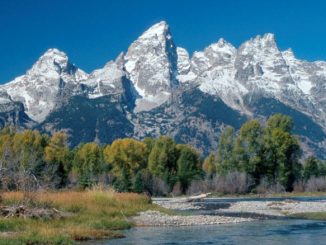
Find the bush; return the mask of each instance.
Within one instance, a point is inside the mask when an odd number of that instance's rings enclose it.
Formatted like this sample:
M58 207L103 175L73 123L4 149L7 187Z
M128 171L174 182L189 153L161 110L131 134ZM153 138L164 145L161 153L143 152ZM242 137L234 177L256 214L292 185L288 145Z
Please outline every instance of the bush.
M293 187L293 191L296 192L304 192L305 190L305 184L303 180L298 180L294 183Z
M210 189L210 185L211 179L208 179L204 180L196 180L192 181L187 191L187 195L194 195L202 193L206 193L211 191Z
M259 185L255 188L254 192L258 193L259 194L267 194L280 193L285 192L285 188L281 184L277 182L275 183L271 183L265 178L263 179L262 179Z
M171 194L173 197L177 196L181 196L182 194L182 187L180 182L177 182L174 186L172 191Z
M161 178L153 176L148 170L144 169L141 173L143 189L143 192L145 192L151 195L152 196L164 196L168 195L169 191L169 188L165 181L164 182Z
M141 172L140 171L136 174L135 179L133 185L133 191L137 193L142 193L144 190L144 186Z
M325 177L311 177L306 183L305 187L305 191L312 192L322 191L326 191L326 181Z
M204 180L197 180L192 182L186 194L197 194L207 192L215 192L227 194L240 194L247 193L251 184L251 180L248 177L246 173L236 171L230 173L225 176L216 175L212 178L208 178Z

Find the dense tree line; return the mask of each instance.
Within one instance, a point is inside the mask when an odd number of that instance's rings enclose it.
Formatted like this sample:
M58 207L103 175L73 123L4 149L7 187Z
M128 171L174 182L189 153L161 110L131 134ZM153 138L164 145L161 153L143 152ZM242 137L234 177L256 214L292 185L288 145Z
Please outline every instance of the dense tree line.
M162 136L157 139L147 138L141 141L129 138L117 139L109 145L100 145L94 142L83 143L72 149L68 145L68 136L62 132L58 132L50 136L34 130L17 131L12 127L4 128L0 133L0 166L1 188L8 190L34 190L38 188L86 188L100 184L113 186L119 192L147 192L152 195L182 194L194 188L201 191L199 187L203 182L212 180L219 176L217 183L225 188L233 185L234 192L241 192L254 191L264 183L271 186L277 184L281 185L287 191L291 191L298 182L306 183L313 177L317 178L326 176L326 167L325 163L313 157L309 157L304 164L300 163L301 152L298 139L292 135L293 122L289 117L282 115L273 115L264 125L257 120L251 120L244 124L238 133L232 128L226 128L220 136L218 149L203 160L197 150L188 145L178 144L170 137Z
M171 138L164 136L157 139L146 138L142 141L129 138L115 140L112 144L102 146L94 142L81 144L73 149L68 148L67 134L60 132L54 133L51 137L38 131L27 130L17 133L14 128L5 128L0 133L0 158L1 188L11 190L17 189L54 188L79 187L86 188L100 183L112 185L118 191L148 192L152 194L163 195L172 191L174 186L179 183L181 192L185 193L192 180L199 178L204 174L201 168L200 155L195 149L187 145L176 144Z
M220 136L217 152L210 154L204 161L203 168L209 177L216 175L223 176L233 172L239 172L247 174L249 180L247 191L254 191L259 185L263 184L269 186L279 185L287 191L292 191L297 181L307 181L313 177L325 177L325 170L326 164L312 156L305 160L303 165L300 161L302 154L300 147L298 138L292 134L293 126L293 122L290 117L280 114L276 114L268 119L264 125L257 120L250 120L243 125L237 134L233 128L226 128Z

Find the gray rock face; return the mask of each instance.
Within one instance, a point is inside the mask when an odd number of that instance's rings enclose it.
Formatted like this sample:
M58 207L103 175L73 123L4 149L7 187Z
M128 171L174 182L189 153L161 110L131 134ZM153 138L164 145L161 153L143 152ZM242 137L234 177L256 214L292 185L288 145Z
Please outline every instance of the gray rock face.
M87 74L71 63L66 54L56 49L50 49L38 60L26 74L0 87L0 112L5 126L7 120L14 124L24 121L25 127L33 127L29 122L35 121L45 131L59 130L63 128L68 131L75 132L72 128L74 118L65 119L68 112L82 120L78 122L76 127L81 130L89 115L104 119L87 124L93 132L106 132L111 125L115 125L114 130L120 130L119 137L126 135L140 138L165 134L171 135L180 142L191 143L206 153L212 148L216 147L217 138L221 130L228 125L238 128L245 120L254 116L264 119L273 113L279 112L291 115L299 125L295 132L303 137L307 150L316 149L324 159L326 155L326 61L308 62L297 59L291 50L281 51L278 47L273 34L267 34L253 38L243 43L238 49L223 39L190 56L186 49L175 46L170 30L166 22L162 21L152 26L130 45L126 53L122 53L114 60L107 63L104 67ZM112 137L99 137L101 142L112 141ZM92 139L85 130L83 139ZM21 117L12 117L12 112L18 113ZM111 113L103 117L95 113ZM85 112L79 111L80 106L82 102ZM118 121L128 122L125 128Z
M173 88L178 87L178 82L176 78L177 74L177 52L168 25L163 21L154 25L141 35L135 42L131 44L125 57L125 69L128 75L140 97L136 103L136 111L149 110L165 102L169 97Z
M63 91L68 83L69 84L73 85L72 91L74 94L74 89L79 82L87 77L86 73L70 63L66 54L56 49L50 49L44 54L40 58L26 74L15 79L7 84L0 86L0 90L6 91L14 101L18 101L23 103L29 117L38 122L42 122L56 106L57 98Z
M32 127L36 124L25 114L24 109L24 107L22 103L13 101L9 95L4 91L0 91L0 128L11 125L18 127L16 128L25 128Z

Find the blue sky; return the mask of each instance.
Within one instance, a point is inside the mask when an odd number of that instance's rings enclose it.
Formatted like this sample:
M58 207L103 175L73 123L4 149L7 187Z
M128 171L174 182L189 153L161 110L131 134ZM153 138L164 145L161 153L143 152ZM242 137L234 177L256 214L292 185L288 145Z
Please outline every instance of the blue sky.
M115 58L121 51L125 51L129 45L133 41L147 28L161 20L166 20L169 24L176 44L188 49L191 53L196 50L200 50L222 37L237 46L251 37L268 32L275 33L280 49L286 49L292 47L297 57L309 60L326 60L326 1L308 0L275 0L271 1L259 0L164 0L90 0L0 0L0 83L8 82L15 77L25 73L43 52L52 47L62 50L67 53L73 63L88 72L101 67L109 60Z

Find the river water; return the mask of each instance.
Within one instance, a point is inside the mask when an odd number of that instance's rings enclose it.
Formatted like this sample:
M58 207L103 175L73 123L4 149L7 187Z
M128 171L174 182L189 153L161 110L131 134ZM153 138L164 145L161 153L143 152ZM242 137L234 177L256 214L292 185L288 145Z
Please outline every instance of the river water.
M190 245L198 244L202 245L211 244L241 244L259 245L263 244L280 245L278 244L313 245L326 244L326 222L322 221L317 221L297 219L282 218L280 219L270 219L234 224L182 227L145 227L133 228L125 232L126 238L115 240L96 242L91 244L102 245L155 245L159 244L170 245L177 245L181 244ZM230 202L243 201L243 199L208 199L206 204L219 203L226 203ZM317 201L326 200L325 196L316 198L298 198L302 201ZM254 201L256 199L244 199ZM269 202L272 199L264 199Z

